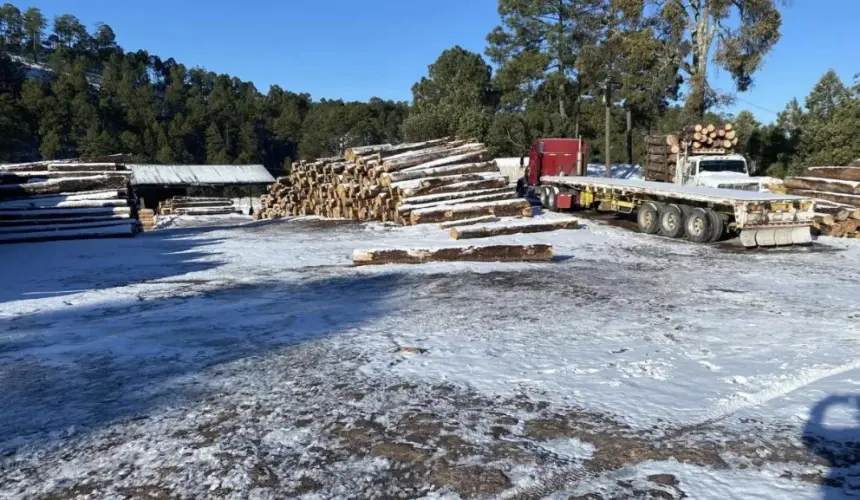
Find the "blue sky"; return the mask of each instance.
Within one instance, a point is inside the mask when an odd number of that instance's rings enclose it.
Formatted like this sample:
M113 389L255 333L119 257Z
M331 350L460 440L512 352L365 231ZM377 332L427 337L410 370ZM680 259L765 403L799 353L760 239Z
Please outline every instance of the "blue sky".
M61 13L74 14L89 27L100 21L108 24L116 31L120 45L129 50L145 49L164 58L172 57L189 66L199 66L254 82L262 92L274 83L295 92L308 92L315 98L365 100L373 96L409 101L411 85L420 78L442 50L457 45L483 54L486 34L499 22L495 0L246 0L242 2L222 0L129 0L44 0L26 3L12 0L21 9L31 5L39 6L49 19ZM752 91L738 95L740 100L729 110L750 109L761 121L770 122L793 96L802 100L824 72L834 68L848 85L860 70L860 33L855 26L860 14L860 0L795 0L783 12L783 38L769 55ZM729 90L733 87L728 74L711 72L712 85Z

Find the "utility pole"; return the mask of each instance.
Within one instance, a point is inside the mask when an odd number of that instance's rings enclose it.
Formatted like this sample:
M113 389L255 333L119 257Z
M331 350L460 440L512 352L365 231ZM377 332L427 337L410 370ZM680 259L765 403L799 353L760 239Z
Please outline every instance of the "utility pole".
M612 94L611 89L612 83L607 81L605 89L604 99L605 101L605 177L612 178L611 149L611 109L612 103L611 96Z
M628 164L631 165L634 163L633 155L632 124L632 111L628 104L626 107L626 140L627 154Z

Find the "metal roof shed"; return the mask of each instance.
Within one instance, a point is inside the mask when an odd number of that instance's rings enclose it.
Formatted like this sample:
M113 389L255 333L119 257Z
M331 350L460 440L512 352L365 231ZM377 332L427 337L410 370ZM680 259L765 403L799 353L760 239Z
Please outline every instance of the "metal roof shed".
M272 184L275 180L263 165L156 165L128 164L127 167L133 172L132 181L132 186L161 186L165 187L174 186L215 186L245 184Z

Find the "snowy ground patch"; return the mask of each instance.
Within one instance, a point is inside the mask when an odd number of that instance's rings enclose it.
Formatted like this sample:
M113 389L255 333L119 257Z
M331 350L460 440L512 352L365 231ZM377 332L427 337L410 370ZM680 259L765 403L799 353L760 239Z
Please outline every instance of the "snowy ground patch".
M133 239L0 245L5 280L0 295L0 498L222 497L227 498L352 498L376 495L412 498L556 498L592 494L592 498L806 498L856 492L860 367L855 360L860 334L855 298L860 294L860 244L823 238L811 249L741 252L725 247L695 245L636 234L588 219L583 230L494 237L481 243L551 243L560 259L546 264L445 263L352 268L349 261L353 248L460 245L435 226L402 227L308 218L255 222L240 218L181 219L170 229L147 232Z

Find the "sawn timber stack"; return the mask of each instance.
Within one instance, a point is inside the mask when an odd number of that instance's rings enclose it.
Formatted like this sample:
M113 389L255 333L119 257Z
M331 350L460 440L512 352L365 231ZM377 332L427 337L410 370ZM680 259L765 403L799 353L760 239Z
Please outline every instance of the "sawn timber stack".
M815 227L820 234L828 236L860 238L860 166L821 166L807 168L797 177L789 177L784 180L788 193L816 199L816 208Z
M130 187L131 172L125 166L125 158L122 154L81 160L47 161L0 166L0 243L103 237L133 236L141 230L136 202Z
M254 217L267 218L306 215L408 224L449 221L484 216L532 216L528 201L518 199L515 191L493 162L484 144L470 140L439 139L419 143L371 145L348 149L343 157L298 162L287 177L280 177L262 198L263 209Z

